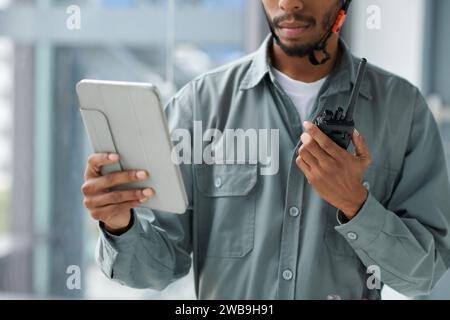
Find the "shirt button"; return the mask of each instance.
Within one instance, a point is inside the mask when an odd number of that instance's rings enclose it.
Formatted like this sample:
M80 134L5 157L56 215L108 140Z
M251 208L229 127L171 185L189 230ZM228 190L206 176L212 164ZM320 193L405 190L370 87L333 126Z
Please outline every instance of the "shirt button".
M300 212L298 208L296 207L291 207L289 211L290 216L293 217L298 217Z
M291 270L287 269L285 271L284 269L282 276L283 274L283 279L288 281L292 279L293 277L293 272Z
M349 232L347 235L347 236L349 239L355 241L353 240L357 240L358 237L356 233L352 232Z
M370 183L366 181L366 182L363 183L363 185L369 192L370 190Z
M338 295L328 295L327 298L327 300L342 300L340 296Z
M215 186L216 188L220 188L222 185L222 179L219 177L215 179Z

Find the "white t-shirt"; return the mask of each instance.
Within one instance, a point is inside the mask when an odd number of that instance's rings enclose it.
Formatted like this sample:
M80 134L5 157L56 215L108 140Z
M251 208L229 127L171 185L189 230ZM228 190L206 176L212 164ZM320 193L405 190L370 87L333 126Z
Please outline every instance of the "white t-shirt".
M320 90L322 86L326 81L327 77L312 83L307 83L299 81L292 79L283 73L279 71L272 67L276 79L285 92L286 92L293 102L300 116L301 122L308 120L308 117L311 113Z

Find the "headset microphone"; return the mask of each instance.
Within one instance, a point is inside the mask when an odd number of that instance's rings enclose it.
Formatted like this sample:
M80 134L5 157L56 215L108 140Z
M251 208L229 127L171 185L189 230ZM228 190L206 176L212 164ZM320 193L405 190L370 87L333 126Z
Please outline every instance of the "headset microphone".
M343 26L346 20L348 10L352 0L345 0L345 1L339 12L334 24L330 30L326 33L322 39L314 49L310 52L309 57L310 62L314 65L322 65L330 60L331 56L327 50L327 44L330 37L334 34L339 33ZM318 60L315 53L317 51L322 51L323 56L324 56L322 60Z

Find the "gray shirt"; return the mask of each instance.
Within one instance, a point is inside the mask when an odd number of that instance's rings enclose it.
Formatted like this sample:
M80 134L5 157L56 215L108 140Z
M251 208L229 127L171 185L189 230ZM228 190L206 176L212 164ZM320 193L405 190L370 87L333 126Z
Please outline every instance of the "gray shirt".
M138 209L133 214L134 222L132 228L122 236L114 236L101 229L97 250L97 260L103 272L113 280L131 287L161 289L188 273L193 263L196 293L199 299L326 299L331 296L346 299L380 299L380 289L377 279L410 297L428 293L450 265L450 190L442 143L435 120L419 90L403 79L370 65L362 86L355 117L357 128L367 141L374 161L364 175L364 185L371 194L356 217L347 224L339 220L338 210L320 198L295 163L303 129L296 109L289 97L279 86L271 71L268 50L272 40L269 36L257 52L238 61L201 76L191 82L178 93L165 108L171 131L181 128L196 136L195 127L220 130L237 129L278 130L279 155L277 171L263 174L263 165L246 154L239 163L198 163L181 165L190 206L184 216ZM339 62L323 86L309 119L313 119L325 109L336 110L338 106L346 107L360 60L352 56L345 44L341 41ZM205 147L206 143L193 139L193 147Z

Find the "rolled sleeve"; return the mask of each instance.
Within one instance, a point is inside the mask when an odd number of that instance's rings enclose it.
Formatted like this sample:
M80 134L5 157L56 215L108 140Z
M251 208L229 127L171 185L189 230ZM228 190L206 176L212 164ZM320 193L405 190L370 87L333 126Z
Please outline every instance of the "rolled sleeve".
M102 271L108 278L113 279L114 277L113 267L117 267L117 259L120 252L128 252L138 238L140 233L139 230L139 225L136 220L136 214L133 209L132 223L133 223L130 229L125 233L119 236L114 235L105 230L103 223L99 223L99 229L100 235L97 246L96 255L96 260Z
M138 238L139 234L139 227L136 221L136 214L135 210L132 210L132 224L128 231L119 236L109 233L104 227L103 223L99 222L99 229L101 234L109 244L113 247L129 246L132 242Z
M355 249L360 249L365 247L374 242L382 231L385 222L385 218L388 212L369 192L368 198L360 211L352 220L335 227L335 230L345 237L350 245Z

